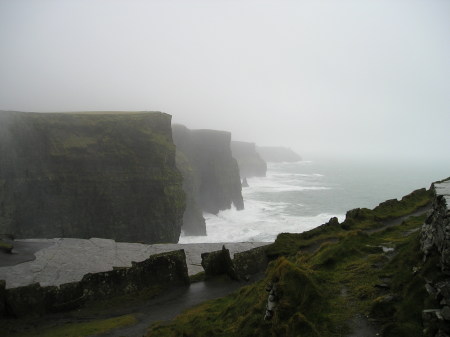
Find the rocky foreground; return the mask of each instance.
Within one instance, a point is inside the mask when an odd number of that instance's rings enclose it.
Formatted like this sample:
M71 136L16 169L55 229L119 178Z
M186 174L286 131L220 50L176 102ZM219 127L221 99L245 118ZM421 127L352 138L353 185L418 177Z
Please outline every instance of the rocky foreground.
M93 238L89 239L59 238L57 239L32 239L18 241L21 250L14 249L12 255L0 252L0 262L6 262L10 260L20 260L21 253L29 246L41 245L42 249L36 251L34 260L10 266L0 267L0 280L6 280L6 288L13 288L39 282L41 286L58 286L65 283L80 281L85 274L109 271L116 267L131 267L132 261L137 262L143 261L152 255L168 252L184 248L186 255L186 260L189 275L194 275L204 270L201 264L201 253L220 250L224 244L232 256L236 253L269 244L262 242L227 243L179 244L154 244L150 245L135 243L125 243L107 239Z

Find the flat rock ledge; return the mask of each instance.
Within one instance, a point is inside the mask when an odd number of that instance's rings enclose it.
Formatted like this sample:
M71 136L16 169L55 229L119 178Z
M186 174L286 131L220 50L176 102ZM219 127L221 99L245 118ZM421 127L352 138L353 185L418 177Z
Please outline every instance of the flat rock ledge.
M231 257L238 253L270 244L266 242L218 243L174 244L154 244L150 245L135 243L114 242L115 240L95 238L88 239L58 238L54 239L34 239L20 240L21 246L34 243L51 244L35 253L36 260L21 263L11 266L0 267L0 280L6 280L6 288L13 288L27 285L38 282L43 286L58 286L65 283L80 281L85 274L109 271L116 267L131 267L132 262L140 262L146 260L152 255L181 249L185 250L189 276L203 271L201 264L201 254L221 250L224 245L230 252ZM7 254L0 254L0 260L10 258ZM13 254L21 254L21 251L14 251Z

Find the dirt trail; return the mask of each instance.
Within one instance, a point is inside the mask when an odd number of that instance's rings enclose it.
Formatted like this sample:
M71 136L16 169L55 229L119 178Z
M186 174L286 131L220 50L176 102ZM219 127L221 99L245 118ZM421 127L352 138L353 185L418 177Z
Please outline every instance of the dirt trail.
M381 336L381 327L374 323L370 322L366 316L359 314L352 318L348 323L352 331L351 333L345 337L374 337ZM379 232L389 227L396 226L400 225L406 220L411 217L421 216L427 212L431 209L431 205L426 205L407 215L397 218L383 221L381 226L379 228L367 230L364 232L371 234Z

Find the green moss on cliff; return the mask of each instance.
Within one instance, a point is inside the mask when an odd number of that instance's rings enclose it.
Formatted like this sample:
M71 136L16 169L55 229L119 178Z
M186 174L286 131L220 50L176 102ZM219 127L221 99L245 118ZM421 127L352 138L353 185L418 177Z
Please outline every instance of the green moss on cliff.
M0 231L14 234L18 237L106 237L121 241L178 242L185 204L181 175L175 167L175 147L172 141L170 116L162 113L91 113L49 114L3 112L0 116L1 131L0 150L2 161L0 168L0 179L4 181L0 189Z

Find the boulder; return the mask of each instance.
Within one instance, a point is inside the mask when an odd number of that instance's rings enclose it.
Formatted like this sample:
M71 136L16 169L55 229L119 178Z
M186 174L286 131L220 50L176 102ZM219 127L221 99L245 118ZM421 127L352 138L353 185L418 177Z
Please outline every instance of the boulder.
M226 274L233 280L238 280L239 277L236 271L228 249L227 250L223 245L222 250L206 253L202 253L201 256L202 260L201 264L205 271L205 278L209 278L214 276Z

